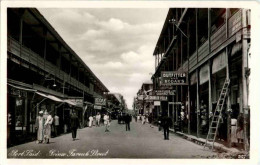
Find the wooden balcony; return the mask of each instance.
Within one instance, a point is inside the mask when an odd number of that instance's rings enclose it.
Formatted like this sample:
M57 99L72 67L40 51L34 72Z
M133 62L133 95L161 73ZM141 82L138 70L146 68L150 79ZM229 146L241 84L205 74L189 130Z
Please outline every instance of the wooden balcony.
M78 82L75 78L71 77L66 73L58 68L58 67L54 65L50 62L45 60L45 62L44 63L44 59L36 53L34 52L30 49L22 45L17 41L14 39L10 37L8 37L8 48L7 50L17 57L30 64L41 69L70 84L80 89L80 90L84 90L89 93L90 92L89 88L80 82Z
M216 32L212 34L210 38L211 40L211 51L212 51L222 44L227 38L226 35L226 23L224 23Z

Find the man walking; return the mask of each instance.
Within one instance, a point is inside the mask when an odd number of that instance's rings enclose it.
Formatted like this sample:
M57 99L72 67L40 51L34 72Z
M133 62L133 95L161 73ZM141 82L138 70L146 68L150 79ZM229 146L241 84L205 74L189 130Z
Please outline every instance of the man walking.
M169 140L169 128L172 124L172 122L171 118L165 115L163 118L162 124L164 131L164 140Z
M58 135L59 121L59 116L56 115L58 114L55 114L54 119L54 130L56 138Z
M78 117L73 109L70 121L71 125L72 135L73 141L75 141L77 134L77 130L79 126L80 126Z
M131 117L128 113L125 117L126 131L130 131L130 127Z
M47 116L45 120L44 129L44 139L47 144L49 144L49 141L51 137L51 127L53 120L52 116L50 116L52 115L48 113L46 109L45 114L45 116Z
M106 113L104 117L104 121L105 127L106 127L105 132L109 132L108 128L109 128L110 123L109 122L109 117L107 113Z
M98 112L96 116L96 119L97 125L95 125L99 127L100 126L100 122L101 116L99 112Z
M43 132L44 128L44 124L43 111L40 111L39 114L39 116L37 116L35 126L35 128L37 132L37 143L41 143L43 142L44 134Z

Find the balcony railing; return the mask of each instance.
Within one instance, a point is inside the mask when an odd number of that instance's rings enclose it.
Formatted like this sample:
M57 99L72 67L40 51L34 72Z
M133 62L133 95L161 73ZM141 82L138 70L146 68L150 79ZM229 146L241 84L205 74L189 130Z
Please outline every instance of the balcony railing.
M30 49L22 45L17 41L14 39L10 37L8 37L8 51L9 51L16 56L33 65L49 73L66 82L78 88L87 91L85 92L90 92L89 88L80 82L78 82L75 78L71 77L66 73L48 61L46 61L46 59L44 64L44 59L36 53L34 52Z

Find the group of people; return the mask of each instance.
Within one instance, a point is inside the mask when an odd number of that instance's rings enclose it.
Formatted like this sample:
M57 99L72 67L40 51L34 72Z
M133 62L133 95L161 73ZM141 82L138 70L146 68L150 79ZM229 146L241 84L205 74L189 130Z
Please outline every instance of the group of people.
M37 131L37 143L46 143L48 144L51 137L51 131L52 125L54 120L51 114L52 113L48 113L47 109L41 108L43 109L39 112L39 116L36 119L35 128ZM56 132L57 127L55 127ZM57 120L56 123L57 125Z
M102 118L100 113L98 112L96 116L93 117L91 114L89 117L89 123L88 125L90 129L95 123L95 126L99 127L100 125L101 127L101 123L105 123L104 124L106 129L105 128L105 132L109 132L110 121L110 117L109 117L108 113L105 114L103 118ZM102 122L101 121L102 119Z

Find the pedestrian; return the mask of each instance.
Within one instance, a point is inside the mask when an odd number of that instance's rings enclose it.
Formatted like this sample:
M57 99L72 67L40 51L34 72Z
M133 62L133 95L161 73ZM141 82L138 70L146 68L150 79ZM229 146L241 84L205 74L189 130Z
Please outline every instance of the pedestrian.
M99 127L100 126L100 122L101 116L99 112L98 112L96 116L96 119L97 125L95 125Z
M172 124L172 122L171 118L165 115L162 120L162 124L164 131L164 140L169 140L169 129Z
M52 116L50 116L52 115L48 113L46 109L45 111L45 116L47 116L46 121L45 119L44 130L44 140L48 145L49 143L49 141L51 137L51 127L53 120Z
M240 113L238 116L237 123L237 135L238 143L243 143L243 139L244 139L243 135L244 135L243 129L244 121L243 114Z
M236 131L237 133L237 119L233 118L231 118L231 146L234 145L232 146L236 146L236 144L238 141Z
M106 127L105 132L109 132L109 129L108 129L110 125L108 113L105 114L103 120L104 118L105 129Z
M223 141L224 141L224 133L225 135L224 128L224 121L223 116L221 113L219 116L219 122L218 135L219 135L218 138L219 136L218 140Z
M141 117L143 126L145 123L145 119L146 121L145 116L146 115L142 115Z
M78 129L80 125L78 117L76 114L76 113L73 109L72 114L70 120L70 126L71 128L73 141L75 141L77 134L77 129Z
M59 133L59 116L56 114L55 113L54 120L54 128L55 136L57 137Z
M158 120L158 131L161 131L162 125L162 117L163 116L159 115Z
M43 134L44 128L45 119L43 117L43 111L41 111L43 110L39 111L39 116L37 116L36 120L35 127L37 134L37 139L36 143L42 143L44 138L44 132Z
M126 131L130 131L130 127L131 117L128 113L125 117L125 119Z
M89 126L91 129L93 121L93 118L90 114L89 119Z

